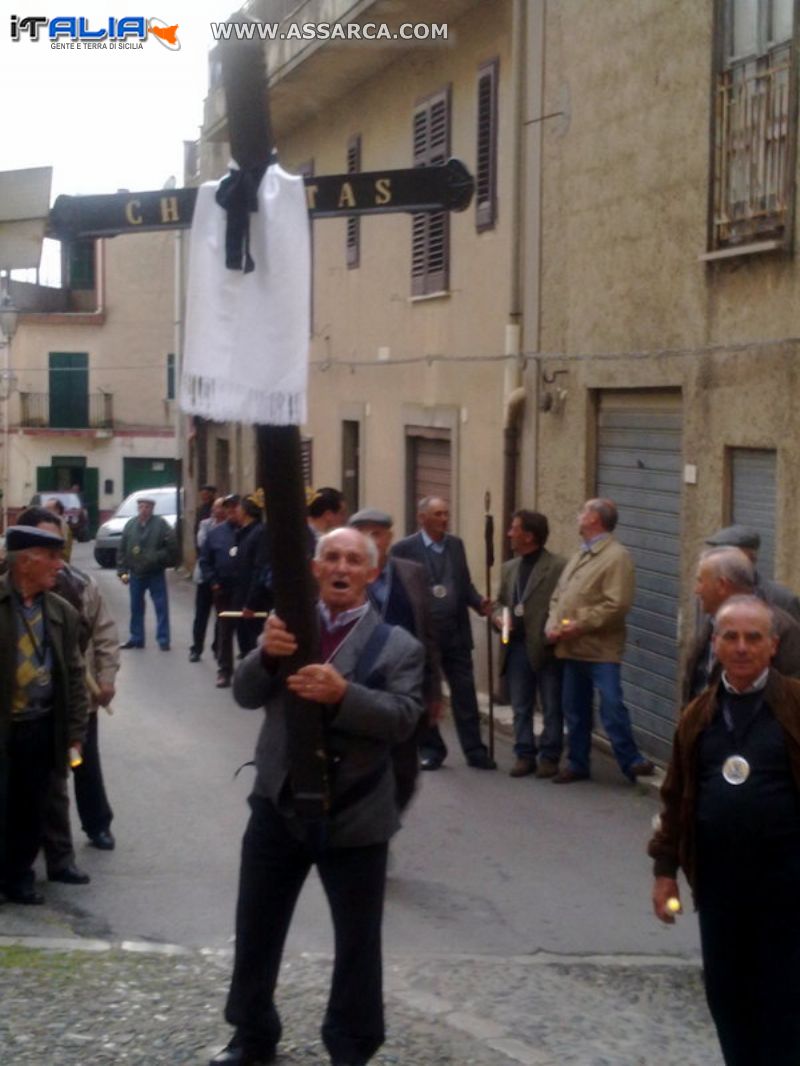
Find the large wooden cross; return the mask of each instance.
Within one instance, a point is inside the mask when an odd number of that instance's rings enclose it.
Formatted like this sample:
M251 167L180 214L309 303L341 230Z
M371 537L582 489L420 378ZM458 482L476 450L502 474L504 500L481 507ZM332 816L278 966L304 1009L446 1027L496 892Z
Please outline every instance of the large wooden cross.
M307 563L307 514L299 426L257 426L259 471L263 476L268 524L271 533L273 582L276 611L298 639L298 653L284 664L287 674L319 658L315 586ZM371 214L461 211L470 206L475 182L462 162L452 160L437 166L305 178L309 212L312 218L348 217ZM195 188L79 197L59 196L49 216L48 234L63 241L190 226L197 193ZM230 42L220 47L231 153L239 168L259 175L274 158L262 45L257 42ZM307 824L321 827L330 802L323 708L287 694L292 794L296 810Z

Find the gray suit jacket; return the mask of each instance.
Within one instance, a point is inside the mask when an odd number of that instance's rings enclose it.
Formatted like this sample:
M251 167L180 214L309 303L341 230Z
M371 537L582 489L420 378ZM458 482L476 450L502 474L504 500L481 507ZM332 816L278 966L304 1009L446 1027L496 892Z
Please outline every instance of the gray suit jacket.
M327 731L331 770L331 792L333 803L360 781L382 771L374 787L365 796L331 816L327 836L332 847L361 846L388 840L400 826L395 799L395 785L390 756L392 747L412 734L422 712L423 646L405 630L394 626L365 685L352 681L358 660L380 618L371 607L333 656L331 663L349 682L345 697L337 708L332 706ZM264 706L265 716L255 752L257 777L253 793L270 799L287 820L290 831L302 836L303 828L282 795L289 771L288 745L282 682L266 668L260 649L256 648L241 662L234 677L233 693L238 703L248 709Z

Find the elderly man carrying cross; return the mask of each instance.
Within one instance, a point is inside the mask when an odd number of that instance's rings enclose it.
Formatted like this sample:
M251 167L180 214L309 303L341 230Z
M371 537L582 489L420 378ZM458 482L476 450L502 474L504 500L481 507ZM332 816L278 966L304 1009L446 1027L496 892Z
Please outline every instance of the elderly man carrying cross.
M274 1060L282 1028L274 997L283 946L297 898L312 865L316 865L331 908L336 944L332 986L321 1033L333 1066L364 1066L384 1042L381 933L388 841L400 826L390 749L412 733L422 712L423 648L406 630L382 623L367 597L367 586L377 575L376 545L355 529L337 529L320 538L312 566L318 582L322 662L308 665L283 678L280 661L295 654L298 641L277 616L268 618L260 644L243 660L234 678L234 697L246 708L264 707L265 717L256 750L256 783L250 799L251 815L242 846L234 968L225 1017L237 1029L229 1045L210 1061L213 1066L257 1066ZM325 707L331 803L323 833L303 822L296 813L290 778L287 715L294 705L284 702L284 689Z

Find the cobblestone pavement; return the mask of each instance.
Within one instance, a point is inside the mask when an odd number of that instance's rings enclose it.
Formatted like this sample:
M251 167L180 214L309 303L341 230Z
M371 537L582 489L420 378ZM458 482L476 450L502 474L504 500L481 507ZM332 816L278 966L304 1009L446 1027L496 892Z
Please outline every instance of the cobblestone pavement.
M388 1040L373 1061L376 1066L599 1066L720 1066L721 1060L704 1003L698 966L692 961L628 957L575 958L531 956L513 958L452 956L424 959L394 956L385 960ZM229 1031L221 1017L231 964L228 954L189 952L150 945L116 945L77 939L69 941L0 938L0 1062L22 1066L145 1066L201 1065L228 1039ZM328 1062L318 1036L331 960L315 955L286 960L278 993L285 1033L278 1060L279 1066L321 1066Z

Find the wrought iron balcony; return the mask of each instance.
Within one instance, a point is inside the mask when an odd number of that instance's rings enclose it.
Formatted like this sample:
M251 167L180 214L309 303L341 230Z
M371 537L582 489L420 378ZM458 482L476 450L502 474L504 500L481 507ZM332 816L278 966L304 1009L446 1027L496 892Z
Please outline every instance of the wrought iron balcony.
M113 429L113 393L101 392L90 394L80 397L71 397L68 402L62 397L55 397L49 392L21 392L19 393L20 403L20 426L30 428L75 429Z
M794 165L794 139L791 126L791 50L787 44L756 59L749 59L733 64L718 75L715 110L713 246L717 248L767 238L786 238L789 218Z

